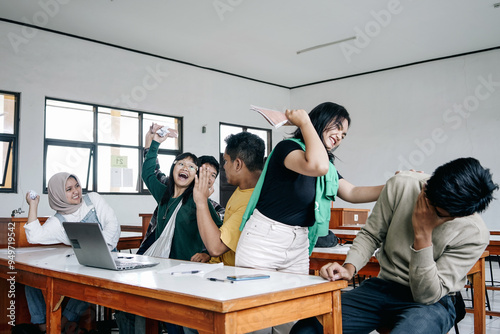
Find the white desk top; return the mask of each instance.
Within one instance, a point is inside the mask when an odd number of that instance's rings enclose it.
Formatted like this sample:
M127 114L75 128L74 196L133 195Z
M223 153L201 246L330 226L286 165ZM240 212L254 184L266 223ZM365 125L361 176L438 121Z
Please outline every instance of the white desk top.
M490 235L490 241L500 241L500 235Z
M319 276L290 274L278 272L268 272L261 270L224 266L211 272L176 276L169 273L168 268L184 263L196 264L192 262L157 258L142 257L143 258L160 262L156 267L123 271L117 271L81 266L74 255L72 249L64 246L55 246L53 247L39 247L19 248L15 250L15 262L50 270L106 279L118 283L123 283L146 288L176 292L219 301L225 301L240 298L249 297L265 293L270 293L314 285L327 282ZM209 281L206 277L224 278L229 275L255 274L264 273L271 275L269 279L236 282L234 283ZM0 259L9 260L7 249L0 249Z
M349 244L345 245L337 245L334 247L317 247L313 248L313 252L320 253L339 254L347 254L347 253L350 249L351 245Z
M142 237L142 233L140 232L124 231L123 230L120 234L120 238L135 237Z
M338 234L353 235L357 235L359 231L360 230L343 229L330 229L334 234Z

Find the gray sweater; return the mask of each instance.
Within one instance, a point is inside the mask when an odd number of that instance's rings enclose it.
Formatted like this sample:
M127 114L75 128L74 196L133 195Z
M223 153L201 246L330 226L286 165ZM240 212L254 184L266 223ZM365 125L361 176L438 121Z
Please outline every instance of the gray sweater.
M345 262L353 264L358 270L364 266L372 255L378 249L376 256L381 266L379 278L399 283L410 287L415 301L424 304L433 304L447 294L461 290L464 286L466 279L466 274L479 258L489 243L489 232L482 219L478 214L454 219L439 226L433 231L432 240L433 245L418 251L413 249L414 234L412 224L412 212L418 196L429 175L412 172L402 172L393 177L388 181L364 227L357 235L349 252Z

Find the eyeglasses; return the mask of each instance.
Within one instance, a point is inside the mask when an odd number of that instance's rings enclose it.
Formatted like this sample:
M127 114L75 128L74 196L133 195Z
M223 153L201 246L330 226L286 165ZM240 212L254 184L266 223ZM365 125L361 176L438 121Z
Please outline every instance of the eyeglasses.
M183 168L185 167L189 169L189 171L195 172L199 169L198 168L195 164L186 163L182 161L174 161L174 165L175 164L182 169Z

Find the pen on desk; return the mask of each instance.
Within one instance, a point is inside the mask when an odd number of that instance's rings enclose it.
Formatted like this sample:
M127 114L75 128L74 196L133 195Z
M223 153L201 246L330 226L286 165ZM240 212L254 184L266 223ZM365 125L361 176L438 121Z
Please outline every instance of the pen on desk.
M70 257L75 254L67 254L66 257Z
M208 280L218 282L225 282L234 283L234 281L230 280L223 279L213 278L207 278Z
M182 275L191 274L195 274L200 272L200 270L192 270L192 271L176 272L171 272L171 275Z

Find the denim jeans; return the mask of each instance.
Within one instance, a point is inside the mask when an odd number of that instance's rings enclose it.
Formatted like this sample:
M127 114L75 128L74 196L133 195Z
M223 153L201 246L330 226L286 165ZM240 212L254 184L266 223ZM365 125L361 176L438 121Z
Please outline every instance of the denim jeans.
M343 334L358 334L369 333L382 326L392 328L391 334L445 334L453 327L455 318L455 308L451 296L445 296L438 302L428 305L414 302L410 288L397 283L376 278L372 278L363 282L358 288L342 293L341 297L342 307L342 320ZM292 329L291 334L310 334L323 333L323 329L317 318L309 318L298 322Z
M46 306L42 290L28 286L25 286L25 293L29 310L31 317L31 323L36 324L44 324L46 321ZM89 303L82 301L74 299L69 299L67 304L62 313L63 316L67 318L70 322L78 321L82 313L86 311L89 306Z
M119 329L119 334L144 334L146 331L146 318L133 314L121 311L116 311L115 314L116 321ZM169 323L163 322L159 325L166 330L168 334L176 334L197 333L197 331L184 327ZM186 331L186 329L189 330L191 331Z

